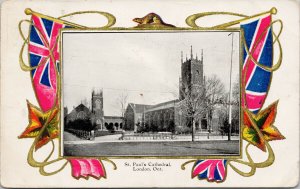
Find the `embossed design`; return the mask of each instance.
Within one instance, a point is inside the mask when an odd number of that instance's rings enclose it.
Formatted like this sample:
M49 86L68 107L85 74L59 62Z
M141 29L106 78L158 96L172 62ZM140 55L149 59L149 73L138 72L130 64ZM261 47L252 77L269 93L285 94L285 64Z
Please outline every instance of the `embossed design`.
M155 13L150 13L145 16L141 18L134 18L133 21L138 23L138 26L134 27L137 28L158 28L156 29L163 28L172 28L176 27L174 25L165 23L159 15Z
M105 169L101 161L102 160L94 159L87 159L73 158L68 160L71 164L72 168L72 176L78 179L81 177L88 179L89 177L90 176L91 176L97 179L100 179L101 177L106 178L106 174Z
M243 133L243 137L245 140L261 149L262 151L266 151L264 139L263 141L260 136L257 132L253 127L254 123L258 127L261 132L263 137L266 141L279 140L286 139L273 124L274 123L277 111L277 107L278 101L275 102L268 107L262 111L259 112L259 114L255 115L253 113L246 111L244 111L244 127L242 133Z
M72 168L72 176L78 179L82 177L88 179L90 175L96 178L106 177L106 173L101 160L107 161L113 164L116 170L116 165L111 160L104 158L84 158L66 159L60 156L52 158L55 147L52 134L57 132L49 132L49 125L58 126L52 123L58 113L60 93L60 84L58 47L57 43L59 39L58 35L52 39L46 26L45 31L41 31L41 27L37 27L38 23L47 22L58 23L61 28L66 26L81 29L100 29L104 30L109 29L115 24L116 20L114 16L106 12L94 11L81 11L72 13L55 18L35 12L30 9L26 9L25 13L32 16L32 20L21 20L19 23L19 31L23 41L19 57L19 63L22 70L30 72L30 77L33 81L40 68L42 74L47 69L51 69L53 73L45 77L41 74L39 82L47 87L52 87L56 84L51 99L47 98L43 98L45 93L39 95L35 93L40 105L40 109L32 104L28 105L29 113L29 124L25 131L21 134L20 138L29 137L35 138L28 152L28 162L30 166L39 168L41 175L49 176L61 172L70 161ZM253 99L247 100L245 79L250 66L245 66L242 77L242 90L245 101L243 108L244 117L243 136L248 142L244 151L246 155L246 160L239 159L199 160L190 160L182 165L183 170L188 163L194 162L194 166L192 170L192 178L197 176L214 182L225 182L226 168L230 167L239 174L246 177L254 175L257 168L262 168L267 167L273 164L275 159L275 155L268 141L275 139L284 139L276 127L273 126L277 105L277 101L265 110L259 111L268 93L269 87L266 89L263 100L259 99L259 105L253 111L249 106L249 101L258 99L257 95L250 97ZM195 14L186 18L186 24L192 28L177 28L173 25L165 23L158 14L151 13L142 18L136 18L133 20L139 24L135 29L165 30L169 29L174 30L190 29L201 30L227 30L234 26L255 18L261 18L267 15L269 20L254 44L249 43L249 38L242 32L242 44L244 48L244 57L251 65L266 72L271 72L276 71L280 67L282 60L282 49L279 37L282 31L283 25L281 20L272 20L271 16L277 13L276 7L271 10L251 16L236 13L226 12L207 12ZM108 23L104 26L100 27L89 27L66 21L62 19L74 15L79 15L81 14L99 14L104 16L108 19ZM277 63L273 64L273 57L268 56L268 60L272 61L267 63L258 59L254 49L263 40L264 36L271 36L273 40L268 50L273 55L274 44L278 44L279 54ZM196 19L216 15L232 15L242 18L226 23L222 23L215 26L204 27L196 24ZM258 145L261 149L267 152L268 156L266 160L261 162L254 162L251 156L250 147L253 142L253 137L258 137L261 145ZM41 48L38 51L44 61L32 56L28 65L24 63L23 56L26 45L28 45L29 52L35 51L31 42L42 43L45 47L44 52ZM52 145L52 149L43 161L38 161L34 158L33 154L35 150L47 143L48 142ZM31 32L37 32L32 36L25 36L22 30L23 23L28 23L31 28ZM46 172L45 167L60 161L65 162L52 172ZM250 167L250 171L246 172L236 167L235 164L238 164ZM276 32L271 29L274 24L279 24L279 31ZM271 78L263 77L260 81L267 81L269 86L271 82ZM48 136L47 142L39 144L43 140L45 136ZM209 162L203 168L199 167L199 164ZM242 26L242 31L246 31L246 24ZM114 28L116 30L129 29L133 28ZM216 173L215 167L219 167ZM26 56L31 57L28 52ZM204 173L209 170L209 174ZM48 132L49 136L44 134ZM41 91L47 90L43 88Z
M76 12L55 18L35 12L30 9L26 9L24 14L31 15L31 20L21 20L18 25L20 34L23 40L23 44L20 51L19 60L20 67L24 71L29 71L33 86L40 108L32 105L27 100L29 116L29 125L18 138L35 138L28 152L28 163L33 167L38 167L41 175L47 176L56 174L64 169L66 165L70 162L73 170L73 177L78 178L83 177L89 179L88 175L97 178L106 177L106 173L103 165L101 161L97 159L85 158L69 160L59 156L50 160L55 149L55 145L53 140L59 136L59 128L58 130L59 116L60 80L59 69L60 59L58 42L60 29L67 27L86 29L102 29L111 27L115 22L115 17L109 13L97 11L86 11ZM60 19L77 14L99 14L105 16L108 20L108 24L102 27L87 27ZM37 161L32 153L49 142L52 144L52 149L43 161ZM65 161L61 166L52 172L46 172L45 167L60 161ZM30 31L28 32L28 36L25 36L22 30L22 23L28 23L30 27ZM27 44L28 50L29 64L25 64L23 58L24 49ZM83 163L90 162L82 167L76 165ZM108 159L102 158L113 164L116 170L116 165Z
M199 179L206 179L209 181L214 181L219 182L225 180L226 174L226 164L227 160L211 159L207 160L199 160L196 162L195 162L192 173L192 178L198 176Z
M51 140L57 138L59 134L58 125L58 109L56 108L52 111L51 111L44 113L37 107L33 106L28 100L27 102L28 110L28 114L29 124L25 130L19 137L20 138L35 138L39 133L41 129L44 125L47 127L43 132L40 137L35 146L36 150L46 144ZM45 125L46 120L49 120L47 125Z

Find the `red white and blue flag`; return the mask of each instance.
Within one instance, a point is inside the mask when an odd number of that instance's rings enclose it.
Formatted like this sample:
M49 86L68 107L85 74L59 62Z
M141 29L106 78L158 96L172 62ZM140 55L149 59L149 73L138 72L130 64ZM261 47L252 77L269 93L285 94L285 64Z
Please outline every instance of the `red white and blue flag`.
M260 67L253 62L244 48L244 57L242 75L242 81L245 87L245 94L242 95L242 106L247 108L255 114L261 109L263 104L266 97L269 86L272 73L271 72ZM254 60L265 66L270 67L272 66L273 46L272 30L270 26L272 19L271 15L267 15L257 20L240 25L244 32L245 42Z
M198 160L195 164L194 168L192 172L192 177L198 176L199 179L206 179L209 181L215 181L219 182L224 180L226 176L226 164L227 160L219 159L209 159L207 160Z
M219 182L224 180L226 176L226 164L227 160L221 159L208 159L206 160L198 160L195 164L192 174L193 178L194 177L198 175L199 180L200 179L206 179L210 181L215 181Z
M30 29L29 44L29 54L30 66L35 67L31 72L32 81L36 96L40 106L43 111L47 111L53 107L57 102L57 74L59 70L59 55L58 38L60 29L64 28L66 26L62 23L60 23L40 17L34 14L31 16L32 24Z

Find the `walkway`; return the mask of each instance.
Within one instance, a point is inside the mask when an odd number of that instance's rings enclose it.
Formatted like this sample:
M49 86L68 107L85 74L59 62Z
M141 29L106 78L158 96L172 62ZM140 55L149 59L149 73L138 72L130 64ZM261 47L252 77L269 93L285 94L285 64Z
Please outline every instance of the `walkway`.
M192 140L192 136L178 136L177 135L175 139L152 140L150 140L146 138L144 139L139 138L141 137L134 138L130 140L119 140L119 138L123 135L121 134L109 135L97 137L93 140L87 140L81 139L72 134L65 131L64 134L64 144L89 144L108 143L119 143L130 142L128 143L137 142L164 142L187 141L187 142ZM227 136L210 136L209 140L206 136L200 136L202 137L198 137L196 141L225 141L228 139ZM234 141L238 141L240 137L236 136L232 136L232 140Z

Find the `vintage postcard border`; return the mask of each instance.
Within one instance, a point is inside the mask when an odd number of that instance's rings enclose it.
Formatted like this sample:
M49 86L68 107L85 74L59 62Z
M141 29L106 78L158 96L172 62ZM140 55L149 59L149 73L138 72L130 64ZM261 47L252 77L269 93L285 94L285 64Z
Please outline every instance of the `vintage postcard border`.
M185 164L194 163L191 178L197 177L200 179L205 179L210 182L225 182L227 170L229 165L236 173L246 177L254 175L257 168L262 168L267 167L273 164L275 160L275 155L271 147L268 142L274 140L281 140L285 138L273 124L276 116L278 100L276 101L263 110L261 110L267 96L270 86L272 78L272 74L270 75L268 88L257 112L249 111L247 104L242 104L242 116L243 124L240 130L242 138L249 143L245 147L245 152L247 160L237 159L197 159L188 161L183 164L181 168L185 170ZM72 169L72 176L77 179L93 177L97 179L106 178L106 172L102 161L111 162L116 170L116 164L106 157L90 157L84 158L82 157L66 159L60 156L51 160L50 158L53 154L55 146L53 139L58 138L60 129L58 125L59 121L58 110L55 103L49 108L45 108L41 103L49 104L51 102L40 100L35 90L37 90L31 75L34 92L38 100L40 107L35 106L28 101L27 102L29 114L29 124L19 138L34 138L34 141L29 150L27 159L30 166L39 168L40 175L49 176L55 174L63 170L66 165L70 162ZM274 7L268 11L251 16L229 12L207 12L194 14L186 18L186 23L192 28L176 28L176 30L224 30L252 19L267 20L260 36L258 36L258 41L262 41L263 36L270 31L273 38L272 43L272 49L271 66L264 65L256 60L246 43L245 32L241 27L243 34L242 44L248 58L246 64L250 61L257 66L266 71L271 73L279 69L282 61L282 50L279 38L283 27L283 22L279 19L273 21L271 15L276 15L277 11ZM72 13L56 18L32 11L31 9L26 9L24 13L33 17L29 20L21 20L19 24L19 32L24 42L21 48L19 58L20 66L23 71L32 71L46 63L44 62L33 66L29 57L29 50L27 54L30 65L25 64L23 58L24 49L26 45L30 46L30 33L26 37L22 30L22 24L26 22L35 29L39 30L35 19L43 18L58 25L62 28L69 26L81 29L100 30L127 30L124 28L110 28L115 24L116 18L109 13L97 11L82 11ZM93 13L105 16L108 20L107 26L99 27L88 27L69 22L61 19L69 16L87 13ZM208 27L201 27L194 22L200 18L213 15L227 15L236 16L242 18L230 22ZM33 158L33 152L49 142L52 144L53 149L44 161L38 161ZM249 148L250 145L256 146L264 152L268 151L268 159L262 162L254 162L250 155ZM160 23L147 23L141 23L141 27L135 28L137 30L174 30L174 28ZM57 43L59 38L57 35L54 43L54 47L50 47L46 39L42 36L42 40L46 45L48 54L46 58L55 61L60 59L57 55ZM65 163L55 171L49 172L45 171L45 167L53 163L65 160ZM56 95L60 92L60 78L58 70L55 66L55 72L57 85L56 94L52 100L56 102L60 95ZM276 43L278 47L279 55L277 63L273 65L273 47ZM251 168L250 172L244 172L230 162L241 164ZM240 96L246 100L245 87L242 83ZM275 32L272 29L274 24L279 24L279 31ZM215 171L214 176L207 174L207 172ZM161 19L158 15L154 15L157 20ZM245 76L241 75L243 82ZM264 120L267 115L268 121ZM42 31L37 31L40 35ZM245 66L247 72L248 65Z

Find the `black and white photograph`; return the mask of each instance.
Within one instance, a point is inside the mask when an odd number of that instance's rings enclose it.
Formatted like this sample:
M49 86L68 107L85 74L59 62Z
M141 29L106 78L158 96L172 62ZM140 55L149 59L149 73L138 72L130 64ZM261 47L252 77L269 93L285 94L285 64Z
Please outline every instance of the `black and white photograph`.
M241 122L240 97L240 30L224 31L143 31L126 30L116 32L110 31L87 31L65 30L62 34L61 48L62 66L62 120L61 149L63 156L71 156L144 157L175 157L210 156L229 157L240 156L241 140L240 136Z

